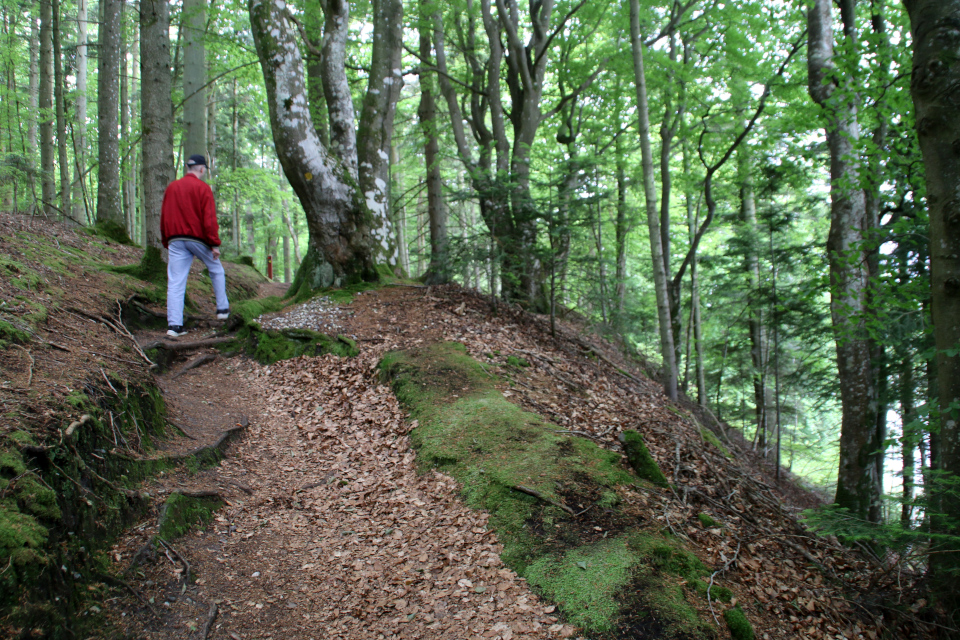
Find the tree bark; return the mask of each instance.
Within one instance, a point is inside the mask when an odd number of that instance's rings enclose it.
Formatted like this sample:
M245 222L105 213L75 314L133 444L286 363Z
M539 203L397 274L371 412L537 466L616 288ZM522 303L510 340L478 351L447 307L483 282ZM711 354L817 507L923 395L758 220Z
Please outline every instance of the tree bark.
M822 107L831 159L831 226L827 244L831 282L831 313L836 343L842 407L839 472L836 499L837 504L850 510L853 515L866 520L878 516L881 497L881 480L876 473L876 457L883 446L877 439L878 403L875 370L865 326L866 298L869 274L863 245L866 222L864 195L860 183L856 144L860 133L857 114L856 79L838 70L834 58L831 0L816 0L808 15L809 43L808 62L810 95ZM855 48L853 25L845 24L846 47Z
M183 147L184 159L196 154L207 155L206 124L206 72L204 39L206 26L206 0L184 0L182 16L183 46L183 120L184 124Z
M118 136L119 110L120 14L122 0L101 0L101 19L99 31L98 72L98 167L97 224L108 223L126 231L121 203L119 141Z
M760 283L759 260L757 247L759 243L753 177L748 147L742 147L738 154L740 189L740 208L742 223L742 237L744 245L749 289L747 298L748 304L747 323L750 342L751 367L751 375L753 386L758 448L765 453L767 446L768 423L767 416L767 404L763 339L764 335L760 307Z
M910 17L913 40L913 74L911 87L916 113L917 130L925 167L930 226L931 299L936 351L936 372L940 412L938 469L955 481L960 475L960 430L958 424L957 406L960 402L960 358L956 350L960 340L960 199L956 190L960 180L960 158L957 154L960 125L955 89L960 78L960 38L955 20L960 10L960 0L906 0L905 5ZM960 610L960 591L956 587L956 573L960 566L960 552L955 544L948 544L948 550L930 556L931 568L944 611L950 611L955 624ZM947 518L935 518L932 523L939 532L960 536L960 495L955 484L951 488L946 483L939 487L932 487Z
M54 80L58 160L60 191L60 211L63 217L69 218L72 210L70 200L70 165L67 152L67 133L65 103L65 84L63 64L61 50L61 6L59 0L52 0Z
M323 54L323 81L331 122L331 143L335 156L319 140L308 108L303 63L292 23L282 7L260 0L250 0L249 8L252 30L265 80L274 142L283 171L304 208L310 234L309 247L293 284L294 290L338 286L351 282L378 279L377 264L396 264L395 246L390 246L390 228L385 201L360 190L352 101L344 67L348 9L344 0L328 0L324 5L326 20ZM393 35L400 25L391 25L397 5L391 0L374 12L381 16L374 34L375 62L368 89L361 129L364 133L364 161L373 169L363 174L376 180L389 158L389 137L392 132L392 116L400 78L393 49L401 44ZM375 90L393 97L385 103L376 98ZM371 211L370 201L374 200L383 207Z
M661 230L655 188L652 153L650 147L650 129L643 56L643 43L640 32L640 13L639 0L630 0L631 28L631 40L637 99L638 120L641 149L646 214L654 276L654 284L657 301L661 354L663 358L663 384L666 395L673 401L678 398L678 373L673 335L666 273L664 267Z
M30 14L29 70L28 89L28 96L29 112L27 116L27 137L28 147L31 153L37 149L39 93L40 64L39 60L40 42L40 34L37 20L31 8ZM31 170L34 168L31 162Z
M84 173L86 169L87 145L87 84L88 66L87 41L87 24L88 0L77 0L77 23L78 27L75 112L74 139L74 173L72 202L73 206L73 218L78 221L89 222L89 213L86 198Z
M54 137L54 71L53 48L53 13L52 0L41 0L40 5L39 93L39 141L41 161L41 188L42 210L45 215L51 216L56 215L56 191L54 171L54 158L55 154Z
M439 162L440 158L434 84L434 78L421 66L420 83L420 99L418 114L421 129L424 139L424 150L431 251L430 263L424 280L425 284L443 284L449 282L450 278L447 251L447 211L442 192L443 185ZM431 35L433 20L429 12L434 6L431 0L421 0L420 6L419 43L420 61L430 65L431 55Z
M173 138L173 110L171 97L172 79L170 67L169 10L168 0L140 0L141 130L141 157L142 185L141 204L143 213L144 241L147 248L161 249L160 215L163 196L167 185L174 179Z

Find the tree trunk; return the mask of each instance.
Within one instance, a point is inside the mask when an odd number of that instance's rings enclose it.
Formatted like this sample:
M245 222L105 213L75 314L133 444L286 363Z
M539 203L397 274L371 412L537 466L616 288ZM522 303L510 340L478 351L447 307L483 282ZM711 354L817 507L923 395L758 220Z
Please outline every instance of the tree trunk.
M742 223L742 236L745 252L748 287L747 301L748 305L747 321L750 344L751 367L757 433L757 443L760 450L765 452L767 445L768 421L765 376L764 350L763 345L764 334L760 306L760 280L758 246L759 241L756 214L756 206L752 174L753 168L750 159L748 147L742 147L739 153L740 206Z
M118 130L119 122L119 73L120 51L120 11L122 0L101 0L101 19L99 31L98 72L98 167L97 224L107 224L116 230L126 232L121 203L120 180L120 164Z
M61 7L59 0L52 0L52 11L54 78L57 140L60 189L60 211L63 217L69 217L71 213L70 192L70 165L67 152L67 132L65 106L65 83L61 50L61 29L60 25Z
M40 44L40 34L37 21L31 8L30 14L29 68L28 95L29 112L27 116L27 139L29 151L32 153L37 149L38 135L39 84L40 68L39 58ZM34 169L32 162L30 169Z
M53 49L53 13L52 0L41 0L40 7L39 93L39 141L41 160L41 188L42 210L45 215L52 216L56 214L56 191L54 171L54 158L55 154L54 137L54 72Z
M678 372L672 330L667 280L664 264L661 233L654 178L652 153L650 148L649 117L643 61L643 43L640 33L640 13L639 0L630 0L631 26L631 39L636 90L646 211L657 302L661 352L663 359L663 384L666 395L672 400L676 400L678 396L677 382Z
M376 36L373 41L369 77L358 129L359 187L373 216L372 231L375 240L373 259L375 263L389 266L396 271L399 261L399 249L390 213L390 158L396 106L403 84L401 65L403 14L403 0L373 0L373 26Z
M206 25L206 0L183 0L182 27L184 44L183 59L183 120L184 124L183 145L183 153L185 159L195 154L208 155L206 135L206 90L204 86L206 81L205 47L204 40Z
M622 324L626 292L626 257L627 253L626 240L631 227L626 201L627 185L625 170L626 163L619 136L616 143L617 164L616 169L617 191L617 213L615 229L616 257L616 298L618 322Z
M283 250L284 272L284 278L283 282L289 284L291 281L291 268L290 259L291 255L290 248L290 236L285 233L283 235Z
M324 40L323 83L331 118L331 147L337 152L334 157L319 140L307 104L303 65L294 28L283 10L274 3L250 0L249 8L252 30L265 79L274 144L283 170L305 210L310 236L309 247L293 284L294 290L317 288L379 278L377 264L396 264L396 253L386 209L386 185L362 193L357 180L382 179L392 130L393 113L400 80L395 48L399 47L397 3L393 0L375 6L374 58L361 127L364 152L363 161L372 167L358 179L358 155L353 129L353 108L344 65L349 6L342 0L328 0L324 5L326 20ZM389 98L385 103L378 98L377 90ZM371 201L379 206L371 211Z
M142 185L141 204L143 215L145 248L161 249L160 225L161 206L166 186L174 179L173 138L173 110L171 97L172 79L170 68L169 15L168 0L140 0L141 131L141 165Z
M253 209L249 202L244 205L245 213L246 241L248 254L251 258L255 258L256 252L254 218Z
M323 11L320 0L307 0L303 19L309 50L306 60L306 64L308 92L308 101L312 119L321 143L326 147L330 148L329 117L323 85L321 57L318 52L322 41L324 18Z
M129 71L126 52L128 48L126 23L125 16L127 10L126 1L121 6L121 36L119 81L120 99L120 140L126 143L130 135L131 115ZM131 238L135 237L135 219L131 214L133 207L131 189L133 185L134 176L132 172L131 155L129 152L122 154L121 171L121 195L122 209L124 213L125 225Z
M960 119L954 91L944 89L955 87L960 77L956 17L960 11L960 0L907 0L905 4L910 17L913 37L913 73L911 89L916 111L917 130L924 161L930 221L930 251L932 314L936 347L936 371L940 411L938 468L955 482L960 475L960 432L956 407L960 404L960 357L955 350L960 338L960 226L960 202L956 189L960 181L960 165L956 142L960 137ZM956 623L960 609L960 591L956 587L956 577L960 564L960 553L954 544L948 544L949 550L931 556L931 568L943 607ZM932 521L939 532L960 536L960 494L954 486L946 485L930 488L938 495L941 509L947 517Z
M418 109L418 115L424 139L424 150L431 251L430 263L424 280L426 284L443 284L449 282L450 278L447 250L447 212L442 191L443 185L439 160L440 160L434 84L434 78L425 72L420 73L420 101ZM434 6L431 0L421 0L421 11L419 29L419 49L421 61L428 64L431 58L431 42L432 18L427 11Z
M75 175L73 183L73 218L78 221L89 222L89 213L84 185L85 178L87 150L87 74L88 65L87 42L87 15L88 7L87 0L77 0L77 18L78 30L75 109L74 142L74 159Z
M836 69L833 53L834 41L830 0L817 0L808 15L809 39L808 67L810 96L823 107L831 159L831 227L827 243L831 282L831 312L836 343L842 407L839 469L836 503L861 519L876 517L881 497L881 480L876 474L876 457L883 444L877 440L877 395L875 370L864 320L868 275L863 245L866 216L863 190L859 186L859 170L856 145L859 135L855 78L847 77ZM846 23L844 27L847 48L855 48L853 24Z

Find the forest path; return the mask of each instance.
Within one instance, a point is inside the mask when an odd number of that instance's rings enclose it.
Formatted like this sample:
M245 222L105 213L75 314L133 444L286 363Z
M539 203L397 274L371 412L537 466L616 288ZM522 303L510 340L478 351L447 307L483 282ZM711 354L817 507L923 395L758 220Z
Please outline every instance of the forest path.
M361 294L349 306L316 300L299 310L270 319L271 323L334 322L358 341L361 355L347 360L332 356L296 359L265 367L247 360L221 358L176 377L177 366L161 380L176 423L194 438L180 438L164 447L182 450L207 444L244 415L251 424L220 465L194 473L181 469L160 475L146 490L158 498L175 491L216 491L229 502L207 527L170 542L173 551L139 565L130 584L154 605L155 616L131 596L107 612L138 636L148 638L201 638L217 604L209 638L531 638L570 637L575 629L559 624L523 581L501 564L496 536L486 529L486 515L464 507L454 480L436 472L418 475L407 435L409 427L390 388L381 385L376 367L384 351L451 337L447 325L458 315L435 304L441 301L424 289L394 287ZM111 552L118 569L123 569L156 531L157 513L123 537ZM189 564L196 583L185 585L178 555Z

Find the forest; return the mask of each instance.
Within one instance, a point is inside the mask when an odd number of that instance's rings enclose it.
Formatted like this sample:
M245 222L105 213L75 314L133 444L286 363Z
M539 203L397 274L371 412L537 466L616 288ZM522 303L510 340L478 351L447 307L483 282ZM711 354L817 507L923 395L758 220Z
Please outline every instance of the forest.
M957 429L960 394L960 37L958 0L805 0L632 0L616 3L575 0L251 0L247 3L155 0L1 0L0 195L3 211L57 221L148 249L143 261L160 257L159 214L164 191L193 153L208 158L226 261L247 261L300 293L398 274L432 285L452 283L548 318L580 317L646 360L670 399L685 395L740 432L775 469L820 492L834 506L808 513L808 525L879 553L894 547L921 554L933 589L947 606L959 598L948 586L960 570L960 440Z

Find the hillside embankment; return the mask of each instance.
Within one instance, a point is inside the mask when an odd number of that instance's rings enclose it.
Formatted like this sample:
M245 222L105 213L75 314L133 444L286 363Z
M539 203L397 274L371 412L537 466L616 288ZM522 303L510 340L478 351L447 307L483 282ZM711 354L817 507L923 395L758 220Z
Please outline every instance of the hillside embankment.
M138 268L140 251L47 222L0 218L0 327L3 338L0 433L0 550L3 635L29 637L258 638L838 638L937 637L912 589L914 575L893 575L833 541L808 534L796 519L801 509L818 505L818 498L787 479L779 484L740 436L691 403L669 403L644 365L570 319L553 338L543 319L456 288L403 284L334 292L294 304L282 300L283 286L267 283L248 265L227 264L234 314L226 324L215 321L209 285L199 268L191 277L188 335L173 341L163 338L163 275Z

